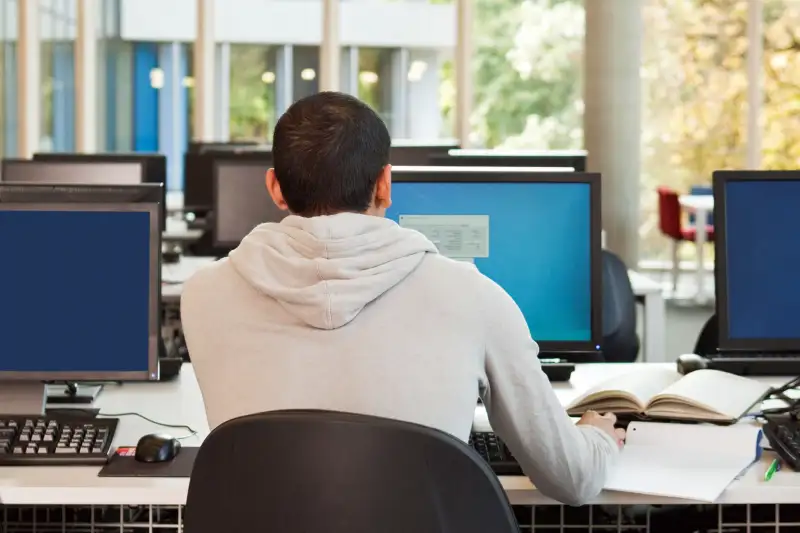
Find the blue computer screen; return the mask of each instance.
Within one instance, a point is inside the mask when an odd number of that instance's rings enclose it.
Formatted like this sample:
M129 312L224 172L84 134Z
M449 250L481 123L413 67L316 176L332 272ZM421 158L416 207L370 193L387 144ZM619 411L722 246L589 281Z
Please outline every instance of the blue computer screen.
M800 181L770 180L728 181L725 187L725 238L729 337L733 339L800 339Z
M148 368L148 311L150 291L150 214L146 212L124 212L54 211L0 211L0 279L2 283L2 297L0 301L0 372L146 372Z
M440 183L395 182L392 187L392 205L386 216L396 221L407 215L482 215L488 217L488 256L474 258L475 267L506 290L522 310L534 339L541 341L591 341L591 264L590 185L585 183Z

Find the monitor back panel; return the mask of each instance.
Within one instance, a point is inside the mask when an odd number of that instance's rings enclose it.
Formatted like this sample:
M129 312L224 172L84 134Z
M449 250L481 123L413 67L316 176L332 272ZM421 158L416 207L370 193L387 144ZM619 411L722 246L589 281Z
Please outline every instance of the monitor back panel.
M534 155L508 155L504 154L500 155L437 155L433 156L431 164L442 166L503 167L512 167L553 168L566 167L571 168L576 172L586 172L586 155L576 154L541 153Z
M390 155L390 164L396 166L403 166L432 165L435 157L447 157L449 150L457 148L457 145L392 145Z
M184 157L184 203L185 209L190 211L205 212L212 209L214 200L214 166L216 161L250 161L262 164L265 169L263 174L266 175L266 170L272 166L272 153L265 151L247 151L238 153L231 151L206 151L201 153L187 153Z
M715 173L714 179L716 236L717 299L716 303L720 326L720 349L725 352L738 351L785 351L800 352L800 232L800 172L728 171Z
M221 248L233 248L257 225L267 222L280 222L288 213L280 210L273 202L267 190L265 177L268 167L263 163L225 160L215 162L214 189L215 193L214 206L214 245Z
M26 160L3 160L1 180L6 182L29 183L124 185L139 184L143 182L144 172L142 163L128 162L65 162Z

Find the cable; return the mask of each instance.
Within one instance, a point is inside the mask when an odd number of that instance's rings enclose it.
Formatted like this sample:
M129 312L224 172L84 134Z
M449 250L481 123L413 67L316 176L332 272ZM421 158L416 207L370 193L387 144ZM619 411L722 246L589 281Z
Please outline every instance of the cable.
M789 381L782 386L770 389L764 400L775 399L785 402L786 406L760 410L752 415L755 419L764 419L770 416L784 415L788 415L795 419L800 418L800 398L791 398L786 393L791 390L797 389L800 385L800 376Z
M173 429L184 429L190 432L191 434L180 437L175 437L179 440L187 439L197 435L198 431L187 425L183 424L169 424L157 421L136 412L114 413L107 413L101 412L96 416L100 417L113 418L120 418L128 416L135 416L155 425L166 428Z

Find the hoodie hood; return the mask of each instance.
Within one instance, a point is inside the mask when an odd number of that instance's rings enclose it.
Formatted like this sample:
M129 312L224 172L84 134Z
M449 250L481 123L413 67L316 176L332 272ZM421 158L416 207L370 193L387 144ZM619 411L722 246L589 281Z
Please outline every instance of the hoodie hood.
M239 274L258 291L277 300L287 312L311 326L320 329L336 329L352 321L363 308L402 281L417 268L427 253L437 253L434 244L419 232L402 228L391 220L362 214L343 213L335 215L309 218L289 216L279 223L266 223L256 227L228 257Z

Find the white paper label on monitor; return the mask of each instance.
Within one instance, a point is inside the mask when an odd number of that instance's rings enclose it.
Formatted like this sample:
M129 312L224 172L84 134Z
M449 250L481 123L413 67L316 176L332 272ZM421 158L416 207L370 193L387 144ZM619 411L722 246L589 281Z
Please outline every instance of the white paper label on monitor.
M478 258L485 258L489 256L489 215L399 215L399 226L416 230L423 234L434 243L441 254L451 258L464 260Z

